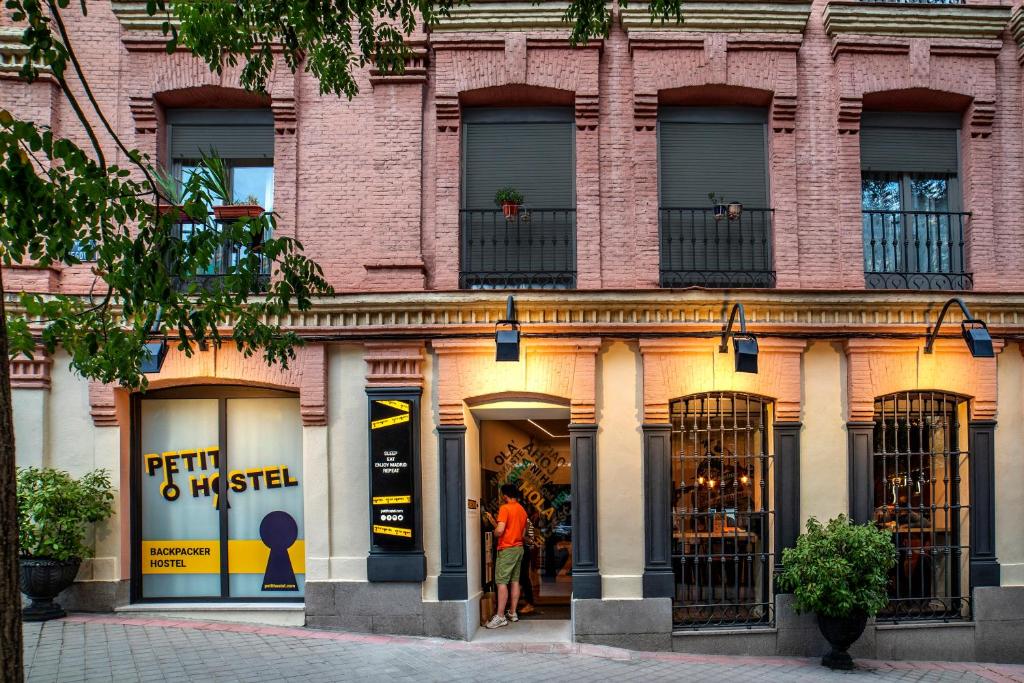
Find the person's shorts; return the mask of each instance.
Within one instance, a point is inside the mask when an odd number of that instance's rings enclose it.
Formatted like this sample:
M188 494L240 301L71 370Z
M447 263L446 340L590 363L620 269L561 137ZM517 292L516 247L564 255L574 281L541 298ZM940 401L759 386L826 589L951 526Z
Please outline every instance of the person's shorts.
M513 546L498 551L496 562L496 584L502 585L514 582L519 583L521 562L523 556L524 550L522 546Z

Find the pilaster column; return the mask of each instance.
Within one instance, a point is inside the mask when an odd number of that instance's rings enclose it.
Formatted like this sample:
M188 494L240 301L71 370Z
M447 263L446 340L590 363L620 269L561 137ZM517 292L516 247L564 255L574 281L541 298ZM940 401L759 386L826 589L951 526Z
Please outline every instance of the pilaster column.
M465 491L465 425L439 425L437 429L438 435L438 465L440 489L440 534L441 570L438 580L438 600L468 600L468 577L467 573Z
M855 523L865 523L873 519L874 503L873 450L873 438L874 422L852 421L847 423L849 462L848 484L849 488L849 516Z
M978 586L1000 586L1000 567L996 554L995 519L995 462L994 449L996 420L972 420L969 424L969 457L970 553L971 581L972 588Z
M781 569L783 549L793 547L800 532L800 434L802 423L794 421L774 423L774 499L775 521L775 565L777 570Z
M647 598L658 597L673 597L675 581L671 559L671 426L667 423L643 424L643 454L644 518L645 527L644 550L643 596Z
M571 488L572 492L573 564L572 574L573 584L573 597L577 599L601 599L601 577L598 564L597 497L597 446L596 442L597 424L570 424L569 429L572 458L572 473Z

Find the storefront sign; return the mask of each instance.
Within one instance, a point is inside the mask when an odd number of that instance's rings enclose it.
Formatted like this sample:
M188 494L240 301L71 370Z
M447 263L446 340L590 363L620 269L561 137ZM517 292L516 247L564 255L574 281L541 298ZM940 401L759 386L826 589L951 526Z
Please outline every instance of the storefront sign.
M151 477L161 475L163 480L159 490L162 497L171 503L181 497L182 487L174 478L179 475L188 477L187 491L193 498L212 497L212 503L215 508L219 506L219 447L213 447L151 453L144 456L146 474ZM232 470L227 475L229 490L234 493L298 486L299 482L284 464Z
M413 550L416 546L415 531L415 469L413 465L414 424L413 413L416 405L410 401L373 399L370 404L371 495L371 528L373 544L383 549L394 550Z

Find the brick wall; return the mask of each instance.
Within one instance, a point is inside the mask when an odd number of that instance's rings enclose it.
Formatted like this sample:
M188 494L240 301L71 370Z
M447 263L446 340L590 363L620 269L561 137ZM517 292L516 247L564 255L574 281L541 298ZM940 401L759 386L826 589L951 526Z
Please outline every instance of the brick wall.
M926 105L963 113L961 172L965 209L971 212L966 256L978 291L1024 290L1024 232L1018 227L1024 210L1021 81L1016 44L1006 29L998 39L831 35L825 31L825 0L814 0L804 33L743 33L623 29L617 20L610 38L573 49L564 31L448 32L414 36L424 50L406 78L387 78L360 71L360 94L352 100L320 94L314 77L278 66L271 79L270 96L276 127L275 200L282 232L298 237L338 291L448 289L458 287L460 104L573 102L576 109L576 154L578 285L581 289L652 288L658 283L658 198L656 114L658 103L755 104L767 108L771 201L775 209L775 267L780 288L864 288L860 218L859 117L863 107L913 108ZM188 54L165 55L159 36L123 29L107 4L99 3L85 16L70 21L74 42L107 115L126 141L158 159L163 152L163 113L168 107L219 104L246 97L237 89L237 69L214 75ZM0 78L0 104L19 115L43 121L85 145L74 117L50 81L28 85ZM94 277L86 266L10 276L17 287L87 291ZM105 135L102 139L111 161L124 161Z

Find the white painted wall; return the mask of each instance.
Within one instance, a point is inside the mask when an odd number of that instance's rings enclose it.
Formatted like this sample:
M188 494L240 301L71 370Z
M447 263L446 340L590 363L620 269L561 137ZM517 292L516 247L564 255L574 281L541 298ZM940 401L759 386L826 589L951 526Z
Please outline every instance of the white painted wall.
M1017 343L1009 343L998 356L998 405L995 447L996 553L1001 565L1001 583L1005 586L1024 586L1024 530L1020 527L1024 516L1024 426L1024 358Z
M642 577L644 562L643 486L642 471L642 376L638 349L623 342L614 342L603 347L598 357L597 374L597 483L599 569L602 575L602 596L609 599L642 598Z
M845 424L845 384L842 380L846 369L844 356L840 345L828 342L814 342L804 353L802 364L802 419L800 472L801 516L801 530L812 516L823 522L840 514L847 514L849 509L848 468L848 440Z

